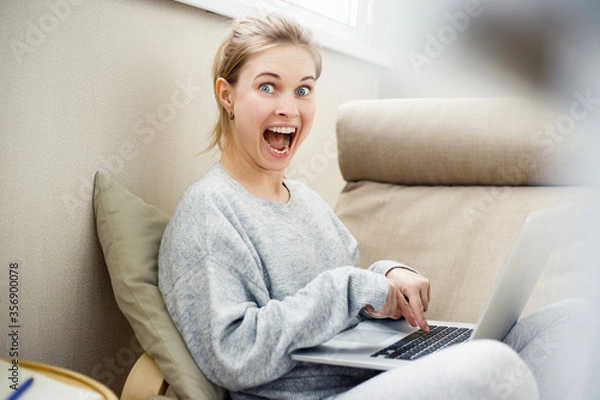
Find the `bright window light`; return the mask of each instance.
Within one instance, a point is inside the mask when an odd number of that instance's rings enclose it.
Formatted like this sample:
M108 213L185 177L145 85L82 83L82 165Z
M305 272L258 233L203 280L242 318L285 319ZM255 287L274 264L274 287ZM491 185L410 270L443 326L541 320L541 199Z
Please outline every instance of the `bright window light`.
M330 0L326 1L320 0L287 0L287 2L328 18L337 22L356 28L358 20L358 0Z

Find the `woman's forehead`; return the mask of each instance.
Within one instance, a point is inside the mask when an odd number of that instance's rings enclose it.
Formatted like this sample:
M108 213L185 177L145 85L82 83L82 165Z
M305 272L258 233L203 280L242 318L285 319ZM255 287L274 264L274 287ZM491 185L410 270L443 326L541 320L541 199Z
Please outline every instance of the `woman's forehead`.
M266 73L278 75L281 78L287 78L303 80L307 77L311 77L316 80L316 69L315 62L311 53L304 47L292 45L281 45L265 50L250 58L246 63L242 69L241 74L252 80Z

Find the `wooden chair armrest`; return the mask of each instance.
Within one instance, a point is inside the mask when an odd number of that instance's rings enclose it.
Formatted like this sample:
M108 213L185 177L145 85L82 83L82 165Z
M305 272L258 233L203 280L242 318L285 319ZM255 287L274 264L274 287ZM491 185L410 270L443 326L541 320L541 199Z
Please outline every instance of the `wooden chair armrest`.
M154 360L148 354L143 353L133 366L127 378L122 391L121 400L145 400L152 396L164 395L167 390L168 385Z

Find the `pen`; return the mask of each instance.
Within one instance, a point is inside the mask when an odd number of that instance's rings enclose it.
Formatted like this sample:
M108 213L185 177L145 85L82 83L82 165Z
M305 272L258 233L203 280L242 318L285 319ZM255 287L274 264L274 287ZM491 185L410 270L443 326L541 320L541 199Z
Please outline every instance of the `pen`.
M28 378L23 384L19 385L19 387L14 393L9 396L6 400L15 400L19 398L31 385L33 381L33 377Z

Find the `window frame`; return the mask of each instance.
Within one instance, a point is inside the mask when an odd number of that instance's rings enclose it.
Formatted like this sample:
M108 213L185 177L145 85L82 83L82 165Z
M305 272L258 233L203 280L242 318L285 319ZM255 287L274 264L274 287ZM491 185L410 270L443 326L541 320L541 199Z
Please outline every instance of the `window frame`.
M371 9L371 0L358 0L357 24L355 28L291 3L281 0L260 0L256 1L242 0L175 0L175 1L234 19L241 18L251 15L258 15L265 12L281 12L292 16L313 31L316 40L323 47L381 66L390 68L394 65L392 58L387 54L371 45L369 41L369 28Z

